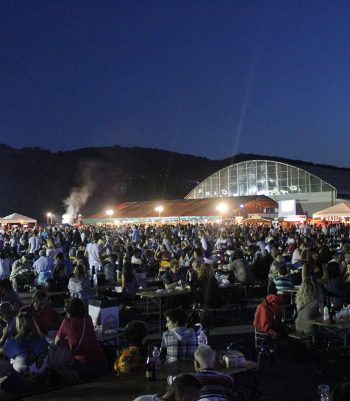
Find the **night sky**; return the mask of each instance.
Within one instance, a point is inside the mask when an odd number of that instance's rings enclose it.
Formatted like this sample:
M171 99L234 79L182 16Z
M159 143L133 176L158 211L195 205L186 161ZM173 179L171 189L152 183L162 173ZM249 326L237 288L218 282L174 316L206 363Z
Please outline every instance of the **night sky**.
M218 159L242 152L263 154L350 167L350 1L274 1L174 0L112 1L44 0L2 1L0 7L0 141L14 147L35 146L53 150L68 150L82 147L119 145L152 147Z

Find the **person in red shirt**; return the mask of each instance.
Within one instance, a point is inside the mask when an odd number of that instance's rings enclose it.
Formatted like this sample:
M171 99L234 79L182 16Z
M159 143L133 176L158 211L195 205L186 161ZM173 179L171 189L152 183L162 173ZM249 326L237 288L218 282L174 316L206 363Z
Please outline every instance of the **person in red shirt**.
M84 303L78 298L70 298L65 300L66 317L62 322L55 339L55 344L59 346L67 346L72 353L77 370L81 378L86 379L93 379L105 372L107 365L106 357L95 335L93 323L91 318L86 312Z
M52 330L57 330L59 326L62 319L60 315L52 306L48 304L48 297L46 292L42 290L39 290L34 293L32 303L21 308L20 312L28 312L32 314L35 318L37 324L41 332L46 334L48 332Z

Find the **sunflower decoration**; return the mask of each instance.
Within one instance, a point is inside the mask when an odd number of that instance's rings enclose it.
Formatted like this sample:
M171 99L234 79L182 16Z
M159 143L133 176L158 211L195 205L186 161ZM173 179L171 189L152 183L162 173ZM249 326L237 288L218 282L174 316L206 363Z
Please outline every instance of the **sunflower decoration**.
M133 346L133 345L118 351L117 352L117 356L116 360L114 364L114 370L117 374L122 373L129 373L136 370L140 368L142 364L141 362L140 351L138 346Z

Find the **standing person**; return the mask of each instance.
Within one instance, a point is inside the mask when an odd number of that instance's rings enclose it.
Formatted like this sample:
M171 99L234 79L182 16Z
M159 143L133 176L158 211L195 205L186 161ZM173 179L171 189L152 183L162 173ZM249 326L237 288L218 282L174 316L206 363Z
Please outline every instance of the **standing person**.
M36 229L33 231L33 235L29 238L28 245L28 253L33 253L40 250L42 246L42 240L40 236L39 237L38 232Z
M98 243L99 239L99 235L96 233L93 234L92 242L88 243L85 250L84 256L88 257L88 259L90 270L90 274L92 274L92 267L95 267L96 271L101 271L102 269L102 260L101 253L102 249L100 245Z
M137 225L136 225L132 227L131 239L133 244L135 245L137 243L141 240L141 234L139 229Z
M92 379L97 377L105 372L107 365L105 356L97 340L94 330L92 319L86 312L85 306L81 300L77 298L71 298L65 300L66 317L61 324L55 339L55 344L68 347L72 353L76 367L80 377L84 379Z

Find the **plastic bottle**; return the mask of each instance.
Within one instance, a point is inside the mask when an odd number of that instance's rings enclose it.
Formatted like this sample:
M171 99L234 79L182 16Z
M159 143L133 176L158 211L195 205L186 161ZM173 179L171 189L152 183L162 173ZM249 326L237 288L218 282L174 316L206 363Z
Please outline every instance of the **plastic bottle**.
M92 289L94 286L94 280L95 270L95 266L92 266L91 269L90 275L91 273L90 279L90 283Z
M325 321L329 319L329 311L328 306L324 306L323 311L323 318Z
M234 344L232 341L226 348L227 352L228 351L234 350Z
M347 309L346 305L343 305L342 309L341 310L341 320L343 321L347 320Z
M161 365L160 356L160 351L158 347L156 345L153 349L152 356L153 356L154 364L156 369L160 369Z
M207 345L208 343L207 334L206 336L205 332L201 329L198 334L197 337L198 346L203 345Z
M336 313L334 305L332 304L329 310L329 321L331 324L335 324L336 322Z
M153 357L151 351L150 353L149 351L148 356L146 363L146 372L145 370L146 379L149 381L155 381L156 375L156 369Z
M98 277L96 272L93 276L93 278L94 286L97 287L98 285Z

